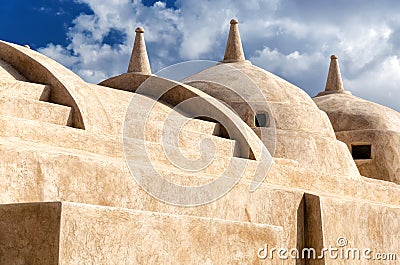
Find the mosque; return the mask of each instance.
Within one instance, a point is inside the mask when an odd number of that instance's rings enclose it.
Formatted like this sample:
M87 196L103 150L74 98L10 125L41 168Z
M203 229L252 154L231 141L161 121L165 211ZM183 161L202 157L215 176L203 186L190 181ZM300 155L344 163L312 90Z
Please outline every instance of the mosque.
M400 254L400 112L354 96L344 89L337 57L332 54L325 89L312 99L301 89L277 76L253 65L244 56L237 20L232 19L225 54L221 62L196 73L179 82L152 74L147 54L143 28L137 28L135 41L127 72L95 84L88 83L55 61L27 47L0 41L0 170L2 177L0 184L0 265L43 264L334 264L399 264ZM360 259L328 255L323 249L332 247L338 250L356 249L362 250ZM317 258L292 255L295 251L277 252L278 249L301 251L313 248Z

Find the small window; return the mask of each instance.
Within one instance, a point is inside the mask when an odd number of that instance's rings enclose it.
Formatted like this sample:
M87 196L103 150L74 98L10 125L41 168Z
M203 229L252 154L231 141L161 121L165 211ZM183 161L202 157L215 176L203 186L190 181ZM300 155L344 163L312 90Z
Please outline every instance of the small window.
M354 160L371 159L371 145L352 145L352 155Z
M268 127L269 125L269 116L263 113L258 113L260 114L256 114L255 119L255 126L258 127Z

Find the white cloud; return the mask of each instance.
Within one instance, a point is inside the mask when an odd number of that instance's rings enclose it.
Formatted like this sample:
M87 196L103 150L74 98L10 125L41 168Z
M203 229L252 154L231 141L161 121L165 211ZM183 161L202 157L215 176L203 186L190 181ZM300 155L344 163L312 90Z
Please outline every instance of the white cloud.
M279 72L284 76L293 75L291 76L303 75L307 73L313 71L312 66L319 63L324 60L323 56L320 53L316 52L312 54L302 54L298 51L295 51L287 55L281 53L276 49L272 50L266 46L262 51L256 51L255 56L249 59L255 64L263 68L268 68L272 72Z
M375 66L373 69L363 72L355 78L350 80L345 79L344 82L349 90L355 95L361 96L364 98L399 110L400 80L400 60L399 56L395 55L386 58L383 62Z
M304 89L312 96L324 88L329 62L329 55L334 53L339 56L345 86L355 94L400 110L399 90L398 86L399 60L397 56L400 51L400 28L394 6L400 5L395 1L372 1L367 5L360 1L312 1L305 3L294 0L253 0L249 1L233 0L210 1L180 0L176 2L177 10L169 8L162 2L157 2L151 7L144 6L140 0L79 0L80 3L88 4L94 14L77 16L67 34L71 43L65 48L51 43L39 51L59 61L90 82L97 82L126 71L133 43L135 27L142 26L146 29L145 37L153 71L176 62L193 59L221 60L223 56L230 19L234 17L239 19L242 38L246 55L253 63L289 80ZM103 42L112 29L121 34L121 42L111 45Z
M166 9L165 4L157 3L151 7L144 6L140 1L118 0L109 1L95 0L81 0L78 2L88 4L93 11L93 15L82 14L75 18L73 22L73 27L69 28L67 35L70 42L68 46L64 47L50 43L46 47L39 49L39 51L55 59L75 72L87 81L95 83L115 75L120 74L126 71L134 39L134 31L137 26L142 26L146 28L146 33L145 37L149 46L150 55L153 62L153 66L159 68L173 61L173 55L177 50L176 44L178 41L180 33L176 30L179 17L178 12L171 9ZM112 29L120 33L121 37L120 43L114 45L104 44L104 40Z
M51 43L46 47L41 49L40 51L50 57L59 62L62 62L64 66L69 67L70 67L79 61L79 58L71 55L65 48L60 45L55 45Z

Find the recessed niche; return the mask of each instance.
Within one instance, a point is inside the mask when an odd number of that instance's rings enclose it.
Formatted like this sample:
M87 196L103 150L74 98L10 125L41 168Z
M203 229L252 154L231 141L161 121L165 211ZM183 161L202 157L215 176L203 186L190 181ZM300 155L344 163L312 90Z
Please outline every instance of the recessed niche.
M354 160L372 159L371 145L369 144L364 144L362 145L352 145L352 155Z
M270 122L269 117L267 114L263 113L257 113L255 117L255 126L258 127L269 127Z

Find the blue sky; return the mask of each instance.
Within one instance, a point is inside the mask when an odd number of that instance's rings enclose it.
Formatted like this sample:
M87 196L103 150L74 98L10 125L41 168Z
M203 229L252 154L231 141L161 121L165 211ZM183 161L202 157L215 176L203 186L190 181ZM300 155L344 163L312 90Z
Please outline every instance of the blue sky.
M45 47L48 43L53 42L66 46L67 40L66 32L70 26L71 28L73 19L81 13L92 14L91 10L87 5L74 3L73 1L43 0L37 0L33 1L25 0L14 0L10 1L0 1L0 15L2 19L0 25L0 33L1 39L12 42L21 44L28 43L32 48L37 49L41 47Z
M88 81L96 83L109 77L125 72L133 44L134 30L138 25L146 29L145 37L153 72L175 63L197 59L218 61L223 58L230 18L238 18L246 58L255 64L284 78L303 89L312 96L324 89L330 54L338 54L345 88L354 94L391 107L400 110L400 18L398 14L400 2L392 0L370 1L357 0L345 1L309 0L305 1L291 0L201 0L169 0L165 1L115 0L106 1L102 0L14 0L0 2L0 39L20 44L28 44L34 49L58 61Z

